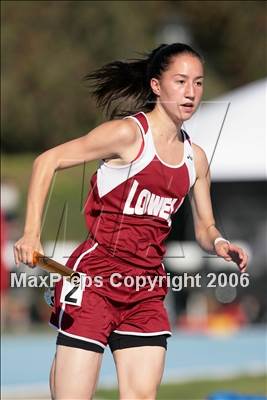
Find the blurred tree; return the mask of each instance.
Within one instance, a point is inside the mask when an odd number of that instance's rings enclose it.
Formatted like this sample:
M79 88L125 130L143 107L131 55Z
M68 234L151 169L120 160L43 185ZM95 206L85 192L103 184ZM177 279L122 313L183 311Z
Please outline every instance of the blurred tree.
M209 65L225 80L226 84L229 88L234 88L266 76L266 44L267 22L267 1L171 1L171 8L174 14L178 12L183 16L187 24L191 28L196 44L204 55Z
M1 3L2 33L2 116L3 148L4 152L41 151L86 133L103 119L81 79L86 73L115 58L134 58L138 52L148 51L162 40L159 33L171 18L174 24L179 24L182 17L192 38L192 42L206 57L209 78L205 97L213 96L225 90L259 78L267 74L264 69L265 39L265 2L257 1L124 1L6 1Z

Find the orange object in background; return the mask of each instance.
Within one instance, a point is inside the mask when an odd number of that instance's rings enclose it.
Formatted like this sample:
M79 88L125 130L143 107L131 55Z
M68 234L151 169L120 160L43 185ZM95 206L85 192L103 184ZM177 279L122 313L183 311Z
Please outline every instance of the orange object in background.
M216 303L211 306L209 304L209 309L206 314L200 315L196 315L184 314L178 318L176 325L177 330L185 330L191 332L199 332L207 334L220 334L218 335L230 334L235 331L239 329L248 323L248 319L244 310L240 303L234 303L226 305L221 305L220 303Z

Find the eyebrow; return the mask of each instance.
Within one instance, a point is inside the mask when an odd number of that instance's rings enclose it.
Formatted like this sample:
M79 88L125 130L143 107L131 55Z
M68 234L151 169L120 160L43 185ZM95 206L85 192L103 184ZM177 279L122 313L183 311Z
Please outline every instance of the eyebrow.
M188 76L184 74L178 73L173 76L176 76L178 75L183 77L185 78L188 78ZM205 78L203 77L205 76L199 76L195 77L195 79Z

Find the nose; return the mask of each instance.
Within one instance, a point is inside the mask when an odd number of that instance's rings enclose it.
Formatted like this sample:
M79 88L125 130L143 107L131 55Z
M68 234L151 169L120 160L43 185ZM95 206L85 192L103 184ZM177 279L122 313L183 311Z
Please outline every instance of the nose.
M194 100L195 96L195 88L193 83L189 82L187 82L185 93L185 97L191 100Z

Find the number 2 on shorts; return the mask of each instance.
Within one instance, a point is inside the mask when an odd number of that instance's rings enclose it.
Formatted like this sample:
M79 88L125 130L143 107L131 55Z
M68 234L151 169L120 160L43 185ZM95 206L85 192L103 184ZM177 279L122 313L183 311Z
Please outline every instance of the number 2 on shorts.
M81 285L82 280L79 285L76 286L68 280L64 279L63 285L60 298L60 302L62 303L69 304L75 306L81 306L82 298L84 289L82 283Z

